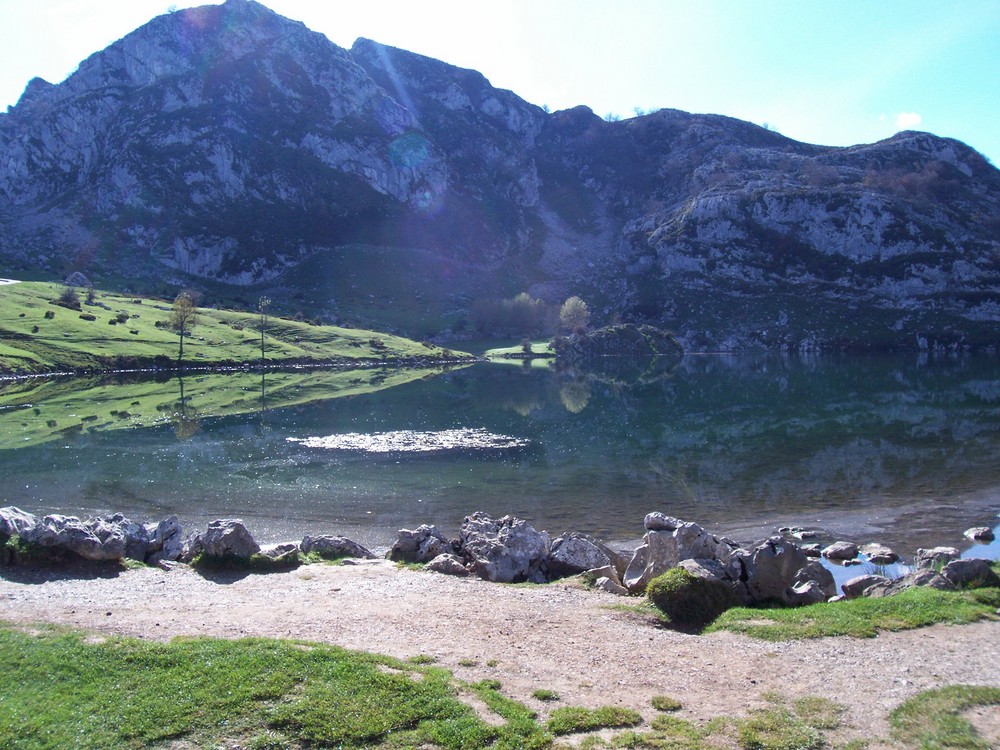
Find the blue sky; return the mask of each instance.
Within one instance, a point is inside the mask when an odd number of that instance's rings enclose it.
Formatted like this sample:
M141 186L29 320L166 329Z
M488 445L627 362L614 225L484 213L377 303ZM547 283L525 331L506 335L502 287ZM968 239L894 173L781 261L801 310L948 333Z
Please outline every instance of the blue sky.
M635 109L672 108L729 115L769 126L794 139L829 145L848 145L882 139L902 129L919 129L962 140L1000 163L1000 0L596 0L419 0L265 0L268 7L327 35L334 42L348 48L359 35L483 72L492 83L554 110L585 103L601 115L633 116ZM205 3L151 0L0 0L0 45L5 60L0 68L0 108L15 102L29 79L36 75L56 83L69 75L81 60L169 8Z

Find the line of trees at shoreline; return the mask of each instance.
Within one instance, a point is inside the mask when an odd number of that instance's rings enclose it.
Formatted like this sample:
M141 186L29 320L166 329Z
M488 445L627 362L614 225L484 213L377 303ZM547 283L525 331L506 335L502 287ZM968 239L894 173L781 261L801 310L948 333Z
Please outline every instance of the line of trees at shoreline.
M578 333L586 330L590 322L590 311L585 301L577 296L571 296L560 305L548 303L525 292L521 292L513 297L505 299L478 300L472 306L470 313L472 325L479 334L486 336L511 336L554 335L558 333Z

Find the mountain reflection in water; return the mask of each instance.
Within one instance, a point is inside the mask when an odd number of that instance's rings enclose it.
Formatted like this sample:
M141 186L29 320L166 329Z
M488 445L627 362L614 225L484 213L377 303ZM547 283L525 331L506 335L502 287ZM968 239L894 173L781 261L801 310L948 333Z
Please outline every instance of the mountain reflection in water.
M958 544L965 526L994 524L1000 505L1000 373L995 357L920 358L912 356L687 356L675 370L637 381L577 374L560 376L541 368L482 365L445 373L268 374L263 396L259 373L185 377L182 404L177 380L90 385L78 391L66 380L57 394L22 385L0 387L0 497L27 510L81 514L118 511L144 521L176 512L189 529L219 517L242 517L259 538L272 541L300 538L305 533L341 533L374 546L389 544L396 529L430 522L453 534L464 516L476 510L520 516L551 532L582 530L613 541L639 538L645 513L657 509L745 540L785 525L811 526L860 542L877 539L908 548L937 543ZM474 429L531 442L530 451L449 450L413 461L350 451L317 451L300 442L314 436L353 434L443 433Z

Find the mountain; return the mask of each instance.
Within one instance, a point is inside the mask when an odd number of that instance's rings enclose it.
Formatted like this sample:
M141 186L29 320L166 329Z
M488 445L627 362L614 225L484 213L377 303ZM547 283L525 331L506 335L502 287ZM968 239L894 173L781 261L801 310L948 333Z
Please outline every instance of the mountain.
M627 319L672 327L689 349L912 349L997 347L1000 337L1000 172L966 144L925 133L904 132L879 143L842 148L808 145L738 119L668 110L610 123L583 106L550 114L468 70L361 38L348 50L251 0L230 1L164 15L90 57L61 85L31 80L17 105L0 115L0 255L9 275L30 271L62 276L76 270L121 287L160 291L200 285L210 298L251 300L266 292L289 311L372 324L414 336L469 332L474 305L525 291L556 306L573 293L588 300L595 324Z

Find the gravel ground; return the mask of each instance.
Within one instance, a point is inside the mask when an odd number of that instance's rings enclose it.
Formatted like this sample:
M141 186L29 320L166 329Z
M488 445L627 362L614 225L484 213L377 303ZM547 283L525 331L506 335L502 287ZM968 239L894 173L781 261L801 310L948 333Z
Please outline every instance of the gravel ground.
M766 704L760 696L770 690L790 697L823 695L847 705L845 737L886 737L888 711L915 693L947 684L962 683L1000 686L1000 620L964 626L939 626L863 639L836 638L771 644L732 634L686 635L657 626L651 619L613 608L624 600L564 582L542 586L510 586L399 568L383 559L351 565L312 565L281 574L217 577L205 577L182 565L166 572L152 567L113 575L7 570L0 579L0 620L21 623L55 623L90 630L162 640L191 634L227 637L261 636L313 640L401 657L427 654L465 680L500 679L505 692L544 713L552 707L529 697L539 687L560 693L560 705L619 705L635 708L651 719L650 697L663 693L682 701L684 717L698 719L740 714ZM975 722L992 733L1000 724L998 709L980 709Z

